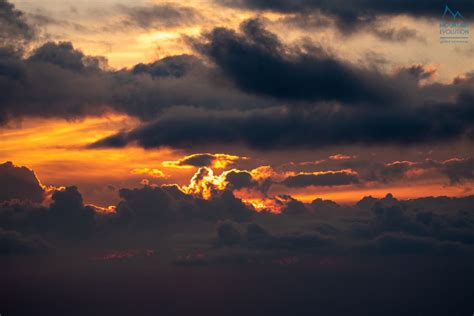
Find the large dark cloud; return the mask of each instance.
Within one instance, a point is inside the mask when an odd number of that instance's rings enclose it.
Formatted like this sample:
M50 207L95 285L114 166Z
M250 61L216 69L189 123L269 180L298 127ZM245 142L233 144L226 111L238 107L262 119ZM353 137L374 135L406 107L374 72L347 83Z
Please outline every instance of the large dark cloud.
M310 47L308 52L302 49L286 47L275 34L265 30L260 20L254 19L244 22L241 26L241 34L227 28L217 28L205 35L204 41L195 43L198 50L207 56L219 66L239 87L245 91L262 95L290 100L311 101L339 101L347 103L355 103L368 102L372 104L393 102L397 100L397 96L392 90L388 79L379 73L359 68L335 58L317 47Z
M425 0L417 1L415 5L412 1L402 0L387 1L369 0L362 0L352 1L346 0L334 1L326 0L322 1L316 0L279 0L275 1L271 0L220 0L220 3L234 7L238 7L251 9L275 11L276 12L293 14L310 13L319 13L323 16L328 16L335 19L338 26L347 32L351 32L356 27L364 24L371 23L378 18L386 16L409 15L414 17L441 18L445 8L446 2ZM461 0L449 4L454 13L459 10L465 17L474 14L474 6L470 0Z
M121 132L96 142L90 147L123 147L130 143L135 143L146 148L153 148L165 146L188 149L211 144L243 144L252 148L267 150L287 148L317 148L321 146L349 144L385 144L400 145L441 142L463 138L473 132L474 112L469 102L461 101L457 104L439 104L416 108L372 110L337 110L323 109L290 111L279 108L254 111L225 113L214 111L198 111L191 109L177 115L170 113L161 117L153 123L145 124L131 131Z
M135 142L146 148L165 146L188 148L199 145L240 143L257 149L273 149L295 147L315 148L320 146L344 144L411 144L443 141L472 136L474 113L472 109L474 78L471 73L448 84L434 83L420 86L419 82L432 76L434 72L420 65L415 65L401 69L391 76L377 71L355 67L317 49L315 53L283 45L277 36L264 29L258 19L243 22L240 33L229 29L217 28L200 39L194 39L194 46L216 64L228 79L234 82L241 89L267 100L283 100L290 103L285 106L234 111L224 108L217 110L190 108L183 108L178 112L164 112L155 122L141 126L131 131L125 131L95 143L92 147L122 147L131 142Z
M43 201L45 193L43 188L33 171L25 167L18 167L9 162L0 165L0 187L2 188L0 191L0 202L14 199L25 200L29 200L33 202L39 202Z

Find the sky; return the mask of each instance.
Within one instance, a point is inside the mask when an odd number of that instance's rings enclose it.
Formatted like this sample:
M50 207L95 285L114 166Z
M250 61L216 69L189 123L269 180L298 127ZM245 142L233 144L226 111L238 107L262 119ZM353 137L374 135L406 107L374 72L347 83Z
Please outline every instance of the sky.
M472 278L473 272L457 262L473 260L474 191L474 40L468 31L474 14L473 1L334 0L199 0L187 1L135 0L0 0L0 256L8 256L5 270L18 264L26 270L10 276L11 312L30 313L20 305L32 303L16 296L30 267L25 258L41 267L43 258L103 277L102 267L124 261L123 272L131 280L136 266L159 276L168 268L204 266L203 277L216 271L229 283L231 264L253 275L261 269L253 264L276 266L299 266L308 273L355 273L360 277L369 277L363 266L372 265L381 276L389 270L378 260L392 256L391 265L398 266L414 253L416 257L403 278L413 275L426 264L430 272L444 269L432 262L432 256L445 256L454 278ZM374 314L393 312L385 296L372 305ZM411 304L405 315L434 311L422 301ZM458 304L459 310L472 308L455 301L454 294L443 301L438 313ZM49 280L65 280L63 271L44 268ZM429 283L435 297L440 290L433 279ZM338 289L345 283L340 279L327 281ZM301 283L293 285L309 298ZM254 282L239 286L259 288ZM77 290L86 286L76 279ZM340 289L330 299L339 300ZM454 280L442 289L459 284ZM38 304L50 305L45 297ZM372 286L384 288L383 282Z
M364 11L350 4L345 14L337 7L308 3L309 10L296 3L237 1L193 1L189 3L150 1L18 1L13 1L22 29L6 29L4 36L16 37L15 44L24 62L35 62L29 91L14 90L15 82L5 82L5 89L13 91L3 103L1 160L32 168L45 185L59 186L78 185L87 202L107 206L120 200L107 187L140 187L143 180L159 185L167 183L185 186L198 168L208 165L169 167L166 162L197 154L223 154L244 157L214 171L217 175L232 169L247 171L269 165L277 178L304 173L351 171L358 174L358 182L335 185L307 185L296 188L273 185L270 189L271 195L288 194L308 202L318 197L333 199L342 203L353 203L366 195L383 196L390 192L404 198L445 195L452 196L469 195L472 189L471 113L460 114L462 123L444 113L457 104L459 99L472 89L472 42L457 44L439 42L440 9L424 2L425 9L395 7L391 10L373 4ZM170 132L166 139L148 142L154 135L139 135L117 146L89 146L110 135L144 129L148 126L155 134L163 134L160 126ZM467 168L459 178L453 179L442 166L449 161L455 161ZM234 131L227 134L217 124L221 117L232 121ZM413 167L428 161L437 161L439 168ZM395 164L400 167L389 175L377 175ZM252 117L264 119L268 124L253 126ZM159 121L166 119L177 128L171 130ZM338 160L329 158L338 155L346 158ZM179 129L173 120L182 120ZM149 175L143 170L159 170ZM205 131L200 135L193 128Z

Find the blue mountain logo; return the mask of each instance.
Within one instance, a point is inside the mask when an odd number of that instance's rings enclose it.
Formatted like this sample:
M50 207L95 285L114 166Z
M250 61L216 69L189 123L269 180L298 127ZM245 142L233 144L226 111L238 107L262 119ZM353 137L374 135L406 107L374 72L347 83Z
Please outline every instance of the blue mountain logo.
M459 18L463 20L464 20L464 18L459 11L456 11L455 13L451 10L447 4L445 6L444 14L443 12L442 18L445 19L445 18L448 14L448 12L455 21L458 17Z

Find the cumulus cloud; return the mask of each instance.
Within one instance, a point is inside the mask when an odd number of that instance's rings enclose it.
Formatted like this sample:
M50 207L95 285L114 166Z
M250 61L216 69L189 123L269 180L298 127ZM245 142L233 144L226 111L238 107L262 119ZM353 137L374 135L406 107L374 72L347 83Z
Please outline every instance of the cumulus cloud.
M0 164L0 187L2 188L0 191L0 202L15 199L24 200L28 200L39 203L43 201L45 193L44 189L33 171L25 167L20 167L16 166L11 162Z
M238 198L234 192L245 189L258 191L263 182L273 176L275 172L263 167L251 171L231 170L216 176L211 173L211 169L204 167L198 170L188 186L167 185L157 186L145 185L141 188L118 190L121 200L112 211L104 212L99 208L85 205L81 194L75 186L53 191L51 205L43 206L32 202L16 200L0 203L0 247L3 254L40 253L50 250L50 245L83 244L105 238L126 234L158 234L167 232L170 228L195 227L192 229L208 229L217 222L217 245L241 249L252 249L262 256L272 255L280 253L301 255L355 253L384 255L389 254L422 254L465 255L473 252L474 242L474 219L472 211L473 197L455 198L435 197L401 201L389 194L383 199L366 197L353 206L339 205L329 200L316 199L310 203L304 203L288 195L267 196L265 192L255 201ZM265 205L258 213L254 205ZM324 185L336 183L332 179ZM208 247L214 247L215 243L209 242ZM318 179L316 183L321 186L322 180ZM26 169L31 177L33 171ZM190 231L189 238L195 235Z

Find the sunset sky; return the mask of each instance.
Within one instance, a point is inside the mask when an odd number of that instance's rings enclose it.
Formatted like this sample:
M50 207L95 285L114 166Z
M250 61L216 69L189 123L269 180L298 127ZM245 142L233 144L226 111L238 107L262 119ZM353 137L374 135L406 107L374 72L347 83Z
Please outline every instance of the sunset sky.
M148 257L162 251L170 262L186 262L211 257L213 263L229 256L214 244L237 245L245 250L245 260L291 263L300 260L301 253L290 256L300 243L314 247L314 231L333 223L334 243L316 237L322 253L337 256L347 251L383 253L394 250L421 249L430 254L474 253L474 218L466 210L473 209L474 177L474 37L468 33L474 13L474 1L334 0L167 0L0 0L0 256L4 252L56 249L106 258ZM268 243L238 242L242 225L251 218L246 234L263 235ZM454 37L443 38L442 23L458 23L454 30L466 32L461 43ZM122 251L104 255L92 252L116 247ZM310 241L295 240L294 229L305 236L311 234ZM260 247L258 258L249 259L247 254ZM330 269L339 269L338 260L331 257ZM289 215L304 214L308 219L284 217ZM258 225L267 226L275 235L266 232ZM331 214L320 223L319 214ZM69 238L83 242L71 246Z
M0 158L33 169L43 184L55 186L78 185L87 202L107 206L117 202L119 197L109 188L138 187L144 182L157 185L176 183L184 187L199 167L211 167L216 176L230 169L249 171L262 166L272 167L274 182L267 195L289 194L305 202L320 197L351 204L366 195L383 196L389 192L403 198L444 195L453 196L470 195L473 187L472 110L463 105L472 97L473 43L457 45L440 43L438 9L415 14L408 8L394 8L394 13L374 5L374 12L354 11L353 21L342 20L339 10L329 5L305 13L296 2L285 5L269 2L203 0L186 3L179 2L110 0L97 2L58 0L31 1L17 0L12 2L21 14L22 30L10 30L25 63L30 63L27 90L23 91L12 81L1 81L5 91L12 91L2 100ZM287 176L345 171L356 174L357 181L332 185L320 182L288 187L280 184ZM222 154L244 157L219 166L197 165L170 166L165 163L195 154ZM120 145L88 146L115 133L125 133L151 125L150 134L136 136ZM229 131L220 129L230 119ZM344 159L330 159L338 155Z

